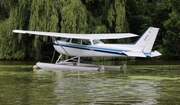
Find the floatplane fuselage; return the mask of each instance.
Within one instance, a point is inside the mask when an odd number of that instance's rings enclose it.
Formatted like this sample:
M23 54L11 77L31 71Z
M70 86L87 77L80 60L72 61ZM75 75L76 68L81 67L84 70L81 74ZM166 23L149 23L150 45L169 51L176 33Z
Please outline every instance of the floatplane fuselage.
M106 44L99 40L95 39L82 39L84 40L79 39L75 39L71 38L73 39L63 40L58 40L54 41L53 45L56 51L62 54L67 55L75 56L88 57L115 57L128 56L124 53L126 52L130 52L130 51L134 53L140 53L144 54L143 58L144 57L148 54L147 53L143 53L142 50L138 50L133 48L134 46L131 44ZM79 42L73 42L73 40L79 40ZM83 42L87 42L89 44L83 44ZM134 56L136 57L135 54Z

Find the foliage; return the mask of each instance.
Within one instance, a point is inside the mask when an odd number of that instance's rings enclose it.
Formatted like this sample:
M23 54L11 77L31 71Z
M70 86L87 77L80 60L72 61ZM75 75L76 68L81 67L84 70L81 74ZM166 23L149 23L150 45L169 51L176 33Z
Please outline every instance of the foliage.
M155 24L153 24L153 21L155 21L154 17L155 17L157 12L156 11L157 3L155 2L151 2L153 3L146 1L148 2L146 2L142 0L127 0L126 4L127 18L129 25L129 27L132 33L133 32L138 34L142 34L144 31L145 30L150 26L155 26Z
M59 21L58 20L58 14L54 7L53 2L50 0L45 1L43 0L34 1L26 0L20 0L16 1L12 0L9 0L1 3L7 3L9 8L8 15L9 15L0 26L2 27L1 35L0 40L1 38L1 43L5 43L6 45L5 46L1 46L1 54L0 58L3 59L26 59L24 58L33 59L39 59L41 56L41 49L42 43L48 40L47 37L32 36L18 35L14 35L11 30L18 29L27 29L31 30L48 31L56 31L58 30L57 25ZM5 6L1 8L6 8Z
M163 19L162 25L163 29L163 34L161 38L162 38L162 43L160 44L160 48L163 54L163 57L167 59L179 59L180 57L180 33L179 31L180 27L179 29L180 23L180 12L179 14L180 7L176 5L179 5L179 1L177 0L169 0L165 1L165 0L161 2L161 8L160 10L162 15L163 12L163 14L165 13L164 17L166 17L167 18Z
M110 33L129 32L138 34L142 34L149 26L153 26L158 27L161 29L156 41L154 49L160 50L163 55L162 57L169 59L170 58L180 58L180 34L179 30L180 20L180 9L178 0L113 0L40 0L36 1L28 0L0 0L0 38L1 42L0 51L0 59L15 59L19 60L28 59L34 59L38 60L42 58L42 47L46 42L50 42L54 39L47 37L36 36L30 35L16 35L12 33L12 30L17 29L31 30L42 31L63 32L72 33ZM107 40L107 42L128 42L131 40Z

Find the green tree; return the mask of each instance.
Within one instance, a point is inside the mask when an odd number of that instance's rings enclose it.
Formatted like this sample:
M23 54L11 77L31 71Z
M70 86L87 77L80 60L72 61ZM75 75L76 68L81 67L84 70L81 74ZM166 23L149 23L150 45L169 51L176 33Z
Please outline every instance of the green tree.
M14 35L11 30L18 29L27 29L31 30L48 31L58 31L57 24L58 26L58 14L55 8L54 9L54 4L55 3L50 0L45 0L47 1L41 0L36 1L24 0L20 0L16 1L12 0L7 0L6 2L2 1L2 5L6 5L3 7L9 8L8 11L8 16L0 26L2 30L0 36L1 42L4 46L0 46L1 51L0 56L1 59L25 59L26 57L31 59L32 58L38 59L41 57L40 54L42 43L43 41L47 41L47 37L31 36L27 35Z
M180 31L179 33L180 27L179 28L180 24L180 6L179 8L180 2L177 0L162 0L162 5L165 5L161 7L163 7L168 11L169 11L166 21L163 22L163 27L165 28L164 32L163 43L161 47L164 57L170 59L170 58L173 59L179 59L180 57Z
M127 0L126 3L126 13L129 26L131 32L139 34L142 34L148 27L152 26L156 26L156 24L154 24L155 19L157 11L157 6L158 2L157 1L147 0Z
M62 16L61 25L61 32L72 33L84 33L88 27L87 20L87 13L86 8L81 1L82 0L68 0L66 1L65 1L61 10L61 18Z
M93 28L95 31L95 33L100 33L105 32L103 33L112 32L110 33L126 32L127 30L127 23L125 15L126 15L125 6L125 1L123 0L87 0L84 3L87 9L89 14L91 15L90 23L92 26L90 27L94 27L95 25L95 28Z

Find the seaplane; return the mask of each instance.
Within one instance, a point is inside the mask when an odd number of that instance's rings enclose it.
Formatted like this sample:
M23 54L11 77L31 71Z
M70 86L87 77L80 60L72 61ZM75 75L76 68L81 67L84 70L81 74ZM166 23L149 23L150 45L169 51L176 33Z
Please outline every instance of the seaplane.
M37 35L55 37L59 37L64 39L59 40L55 40L53 43L54 48L60 55L54 64L50 63L37 62L36 65L38 68L45 69L68 69L74 70L72 69L85 70L103 70L106 68L113 68L110 66L99 65L80 63L81 57L134 57L144 57L142 58L151 57L156 57L161 55L162 54L157 51L152 51L153 46L159 30L159 28L153 27L149 27L139 39L133 43L122 44L116 43L118 44L106 44L100 40L107 39L117 39L126 38L137 37L138 35L131 33L118 33L98 34L78 34L66 33L46 32L39 31L19 30L13 30L14 33L23 34L30 34ZM62 61L60 60L63 54L69 56L73 57ZM118 67L116 68L121 68L122 66Z

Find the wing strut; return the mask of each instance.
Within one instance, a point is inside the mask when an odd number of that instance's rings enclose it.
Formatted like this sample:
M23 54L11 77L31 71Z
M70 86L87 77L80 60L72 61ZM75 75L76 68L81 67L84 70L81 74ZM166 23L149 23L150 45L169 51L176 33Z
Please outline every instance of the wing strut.
M69 57L69 54L61 45L56 39L55 41L65 52Z

